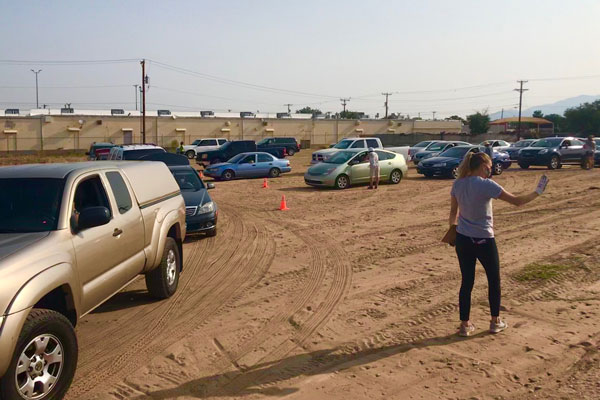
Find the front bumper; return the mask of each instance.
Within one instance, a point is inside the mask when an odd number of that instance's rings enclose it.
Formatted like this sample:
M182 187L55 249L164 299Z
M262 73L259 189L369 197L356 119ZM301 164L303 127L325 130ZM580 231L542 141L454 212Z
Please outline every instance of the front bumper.
M196 233L206 231L216 227L218 218L218 210L208 213L190 216L186 216L186 227L187 233Z
M311 186L320 187L333 187L335 184L335 178L328 175L311 175L305 174L304 179L306 184Z
M429 166L417 165L417 173L424 175L436 175L438 176L449 175L451 174L454 167L455 166L451 166L437 167Z
M536 154L530 155L521 153L518 158L518 162L522 164L541 166L547 165L550 161L552 153L540 154Z

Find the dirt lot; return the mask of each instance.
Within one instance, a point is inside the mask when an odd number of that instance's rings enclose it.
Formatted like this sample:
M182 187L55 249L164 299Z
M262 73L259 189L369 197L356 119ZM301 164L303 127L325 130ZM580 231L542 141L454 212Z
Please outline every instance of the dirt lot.
M359 186L345 191L317 190L305 186L302 178L311 154L306 150L291 159L294 172L270 181L270 189L261 189L262 180L219 182L211 193L221 209L217 238L190 238L184 246L185 263L178 293L166 302L151 301L140 279L79 323L80 363L68 399L168 399L285 397L291 399L597 399L600 395L600 331L598 323L600 298L600 169L585 172L574 166L548 172L551 181L546 195L521 208L495 201L496 230L502 265L503 313L511 328L496 336L486 332L489 321L485 275L480 265L473 295L473 320L479 332L470 338L457 338L459 272L454 249L439 242L446 228L451 180L421 178L413 168L399 185L383 185L375 192ZM517 193L532 189L544 169L511 169L495 179L508 190ZM282 194L286 196L290 212L277 211Z

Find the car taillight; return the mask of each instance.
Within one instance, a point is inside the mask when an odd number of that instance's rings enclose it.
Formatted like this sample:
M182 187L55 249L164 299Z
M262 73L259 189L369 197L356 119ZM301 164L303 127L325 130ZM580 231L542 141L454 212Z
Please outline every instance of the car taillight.
M285 157L287 154L287 150L285 147L283 150L283 156Z

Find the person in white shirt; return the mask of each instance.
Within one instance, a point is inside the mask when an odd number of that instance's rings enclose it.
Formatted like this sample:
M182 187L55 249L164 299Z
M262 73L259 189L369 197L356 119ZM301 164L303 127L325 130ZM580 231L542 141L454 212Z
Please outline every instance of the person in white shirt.
M378 189L380 174L379 159L378 155L371 146L368 149L368 155L370 170L370 183L368 189Z

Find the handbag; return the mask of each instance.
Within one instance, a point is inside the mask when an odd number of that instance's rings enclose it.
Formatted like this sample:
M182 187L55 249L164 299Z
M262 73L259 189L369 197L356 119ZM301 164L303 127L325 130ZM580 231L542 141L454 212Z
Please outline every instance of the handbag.
M451 246L455 246L456 238L457 236L456 225L451 225L441 241L450 245Z

